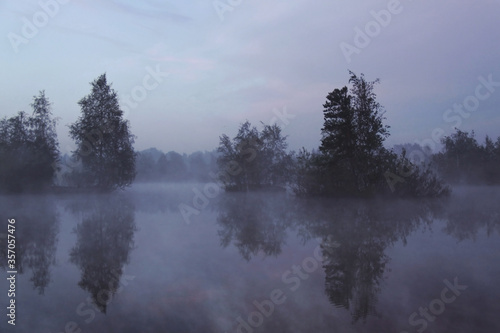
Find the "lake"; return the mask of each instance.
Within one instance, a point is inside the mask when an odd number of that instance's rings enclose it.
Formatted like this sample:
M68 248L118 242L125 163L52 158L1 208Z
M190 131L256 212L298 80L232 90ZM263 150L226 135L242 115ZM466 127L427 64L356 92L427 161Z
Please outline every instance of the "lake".
M450 198L437 200L327 199L301 199L287 193L221 193L203 184L138 184L125 191L112 194L1 196L0 263L3 270L0 286L0 303L2 310L1 332L263 332L500 332L500 241L500 187L457 187ZM10 286L7 262L8 219L15 219L15 297L7 297ZM15 299L15 327L7 323L9 299Z

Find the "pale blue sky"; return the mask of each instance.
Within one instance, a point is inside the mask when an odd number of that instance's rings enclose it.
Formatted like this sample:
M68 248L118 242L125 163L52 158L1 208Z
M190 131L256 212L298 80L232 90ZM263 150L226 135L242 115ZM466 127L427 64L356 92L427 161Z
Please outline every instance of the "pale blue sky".
M473 104L480 77L500 83L500 49L498 45L500 4L499 0L465 1L400 0L370 1L243 0L230 7L229 0L158 1L102 0L36 1L0 1L0 56L2 67L0 79L0 117L9 116L20 110L30 111L31 97L43 89L53 104L53 114L59 118L58 133L63 153L74 149L66 126L75 121L80 113L77 101L90 92L90 82L105 71L125 108L127 96L134 92L140 100L125 112L137 137L136 148L140 150L155 146L165 151L174 150L187 153L216 148L220 134L234 135L239 124L247 119L256 124L260 121L269 123L285 110L294 117L283 127L292 149L318 147L323 119L322 105L328 92L347 84L349 69L370 79L381 78L377 91L380 103L386 107L387 124L391 126L391 136L387 144L429 139L434 129L441 128L449 135L456 123L464 130L475 129L481 142L486 132L497 138L500 134L500 86L479 88L479 106ZM356 46L356 27L372 35L367 41L358 36L358 51L346 59L340 44ZM475 111L445 111L467 99ZM146 76L150 70L158 70L169 75L159 75L159 83ZM378 14L382 9L390 13L390 20L382 15L376 23L373 11ZM214 3L233 9L218 15ZM29 30L32 23L38 31Z

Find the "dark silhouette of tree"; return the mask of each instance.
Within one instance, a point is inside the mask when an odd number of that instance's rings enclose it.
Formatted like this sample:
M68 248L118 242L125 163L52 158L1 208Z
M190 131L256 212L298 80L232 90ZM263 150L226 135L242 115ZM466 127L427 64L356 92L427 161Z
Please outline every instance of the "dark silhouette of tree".
M281 128L276 124L264 126L260 136L262 141L262 157L264 170L264 183L273 186L285 186L290 179L290 175L293 165L292 154L287 153L288 143L286 142L287 136L283 136Z
M475 138L474 132L469 133L457 129L455 133L442 139L444 147L442 152L436 154L433 158L441 175L450 183L461 184L496 184L500 183L500 169L498 166L500 162L500 137L495 144L489 136L486 136L484 145L480 145Z
M293 173L292 171L293 179L291 185L294 192L299 196L317 196L325 194L326 180L328 174L326 168L327 163L325 161L323 155L314 150L311 153L304 148L302 148L295 157L293 164Z
M72 207L73 212L80 212L83 216L82 221L76 226L77 242L70 254L70 260L81 269L81 279L78 285L90 293L95 304L101 312L106 313L107 306L118 289L120 277L123 273L123 266L129 261L129 254L133 246L133 236L136 229L134 218L134 208L131 202L124 197L111 195L100 196L83 206L79 203Z
M31 116L22 111L13 117L0 120L0 158L2 162L0 166L0 189L9 192L22 192L28 190L42 190L52 185L54 176L57 169L56 165L59 158L58 143L55 128L56 122L51 116L51 105L43 90L38 96L34 96L32 105L33 111Z
M448 194L449 190L435 174L429 165L415 165L403 155L399 156L382 146L389 133L388 126L383 124L384 109L376 100L376 95L373 90L379 80L368 82L362 73L359 77L350 71L350 89L346 86L340 89L336 89L327 95L327 100L324 105L324 125L322 129L322 138L318 153L314 152L310 153L304 149L300 151L295 160L294 191L300 195L359 196L372 196L376 194L394 194L400 196L439 196ZM399 183L396 189L393 183Z
M322 130L322 140L320 148L326 165L326 171L327 191L338 189L342 192L357 193L366 191L380 180L379 169L383 156L388 154L383 146L383 142L388 135L388 126L383 125L383 115L384 111L376 100L376 96L373 91L374 85L378 83L378 79L372 82L366 81L363 74L359 77L350 71L351 76L349 82L353 85L349 92L347 87L336 89L327 95L327 101L324 105L324 126Z
M55 165L59 158L58 142L55 127L57 122L52 118L51 109L51 104L45 96L45 92L41 91L39 96L35 96L32 105L33 111L33 115L30 119L30 126L33 132L34 140L33 144L36 155L32 158L37 162L33 167L34 175L32 172L32 177L45 186L51 185L56 171Z
M259 187L261 179L260 174L261 171L258 158L258 151L260 151L261 142L257 128L253 126L247 121L240 126L237 134L233 140L224 134L220 137L220 144L217 150L221 155L218 160L219 168L225 171L229 177L222 178L226 189L243 191L251 189L251 187Z
M108 190L125 187L131 184L135 176L135 154L133 149L134 137L130 132L128 121L123 120L123 112L119 106L116 92L108 84L104 73L91 83L92 87L91 93L77 102L81 106L82 114L76 122L70 126L70 135L76 142L77 148L74 153L81 162L81 174L84 186Z
M500 161L500 136L497 140L495 144L489 136L486 136L484 146L481 147L481 158L480 162L483 167L482 174L484 182L488 184L496 184L500 183L500 167L499 169Z
M277 125L265 125L261 132L247 121L240 126L237 134L232 140L224 133L220 138L220 143L217 150L220 155L217 162L219 166L220 171L223 175L221 178L227 190L245 191L263 188L283 188L290 179L290 173L292 169L292 158L290 154L286 152L287 146L286 139L281 132L281 128Z

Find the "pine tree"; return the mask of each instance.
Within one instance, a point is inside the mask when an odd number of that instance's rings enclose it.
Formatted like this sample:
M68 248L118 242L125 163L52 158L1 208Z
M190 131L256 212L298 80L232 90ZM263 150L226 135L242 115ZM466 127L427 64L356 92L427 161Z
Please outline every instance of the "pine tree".
M373 91L374 85L378 83L378 79L372 82L366 81L363 74L359 77L350 71L351 77L349 81L352 85L350 92L346 86L340 89L336 89L327 95L327 100L324 106L324 125L322 129L322 139L320 149L324 157L326 172L325 179L327 191L336 191L356 193L365 191L380 179L380 163L387 153L383 146L383 142L388 135L388 126L383 125L383 109L376 100L376 96Z

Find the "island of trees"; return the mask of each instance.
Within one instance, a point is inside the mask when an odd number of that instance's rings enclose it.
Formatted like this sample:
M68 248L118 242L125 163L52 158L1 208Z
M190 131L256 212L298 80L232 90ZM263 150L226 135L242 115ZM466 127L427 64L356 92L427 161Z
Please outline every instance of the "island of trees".
M117 95L103 74L91 83L91 92L80 100L81 116L70 126L70 134L77 147L71 155L60 155L50 101L43 91L33 98L31 115L22 111L13 117L0 119L0 191L6 193L41 191L84 190L111 191L129 186L134 182L220 181L226 191L282 190L289 189L300 196L338 196L371 197L375 195L388 195L402 197L438 197L450 194L449 184L500 184L500 137L495 141L487 136L483 145L477 142L474 134L458 130L442 139L443 149L438 154L415 144L397 145L391 150L383 145L389 134L389 126L384 124L384 108L378 103L374 89L379 80L369 81L363 76L351 72L348 85L328 93L323 108L324 121L320 146L310 152L303 148L299 152L288 151L287 138L277 124L262 124L258 128L247 121L242 124L234 138L222 133L218 148L210 152L198 152L188 155L172 151L165 153L154 148L137 153L133 147L135 139L119 105ZM418 163L409 159L409 151L418 150L423 158Z

